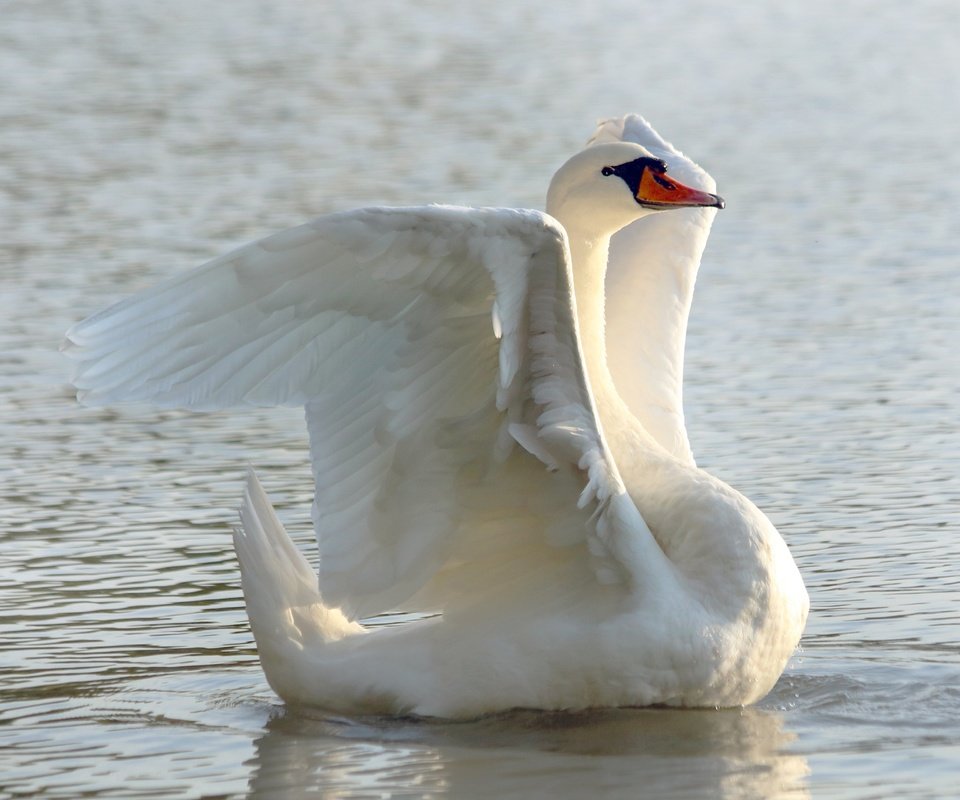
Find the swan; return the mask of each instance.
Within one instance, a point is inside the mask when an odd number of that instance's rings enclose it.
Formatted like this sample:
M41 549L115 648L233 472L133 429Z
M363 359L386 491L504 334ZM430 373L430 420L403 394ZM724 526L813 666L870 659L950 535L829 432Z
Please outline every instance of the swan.
M787 546L768 518L741 494L695 465L685 430L680 399L683 347L690 294L712 217L723 204L706 173L661 138L639 115L603 122L589 144L558 169L548 188L546 210L448 207L369 208L333 214L263 239L141 292L71 327L63 341L81 403L141 402L206 410L239 405L304 405L316 492L312 516L320 550L319 578L288 537L255 473L249 469L235 543L248 615L267 682L283 700L339 712L466 718L513 708L560 709L653 705L724 707L752 704L770 691L798 643L808 613L808 595ZM366 626L362 620L389 612L420 612L397 624Z

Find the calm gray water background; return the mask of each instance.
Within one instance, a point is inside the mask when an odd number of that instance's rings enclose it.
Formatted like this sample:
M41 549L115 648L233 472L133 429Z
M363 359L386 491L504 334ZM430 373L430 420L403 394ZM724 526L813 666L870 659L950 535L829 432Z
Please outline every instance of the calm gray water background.
M3 1L0 14L0 797L752 797L927 798L955 796L960 782L960 581L958 577L960 480L960 216L960 9L955 0L756 2L609 0L557 5L523 0L389 2ZM624 710L576 716L516 714L461 725L325 718L286 710L263 681L247 625L229 535L246 463L256 463L284 518L311 554L311 483L299 410L202 415L136 409L84 410L74 404L56 348L67 325L127 293L239 244L331 210L375 203L446 202L540 207L551 171L582 144L596 117L639 111L713 173L725 198L701 272L689 339L686 406L699 462L756 500L783 532L809 585L813 610L801 650L769 698L745 711L691 712Z

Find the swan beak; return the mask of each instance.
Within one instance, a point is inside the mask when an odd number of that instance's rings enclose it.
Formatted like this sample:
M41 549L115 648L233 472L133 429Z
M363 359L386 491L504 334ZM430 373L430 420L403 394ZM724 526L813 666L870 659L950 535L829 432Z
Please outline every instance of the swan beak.
M683 185L652 167L647 166L642 172L635 194L636 201L642 206L659 209L690 207L712 207L723 210L725 203L721 197Z

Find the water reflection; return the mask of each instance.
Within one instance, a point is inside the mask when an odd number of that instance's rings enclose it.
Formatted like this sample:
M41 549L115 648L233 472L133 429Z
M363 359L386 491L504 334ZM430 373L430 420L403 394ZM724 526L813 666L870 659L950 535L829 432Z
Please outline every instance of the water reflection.
M455 797L550 796L554 798L600 796L703 797L807 797L808 764L804 756L790 752L793 736L778 711L751 708L720 711L679 711L656 709L618 709L569 714L525 711L492 716L476 722L458 723L369 719L361 721L322 717L315 713L283 709L267 723L266 733L255 742L249 798L300 798L305 791L332 798L371 796L389 792L392 796L445 794Z

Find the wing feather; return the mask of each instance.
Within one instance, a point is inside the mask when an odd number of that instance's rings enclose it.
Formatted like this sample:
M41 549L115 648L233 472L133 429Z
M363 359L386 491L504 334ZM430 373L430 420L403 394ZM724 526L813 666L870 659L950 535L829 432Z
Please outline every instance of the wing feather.
M329 216L257 242L131 298L71 328L65 344L81 399L88 403L139 401L204 409L234 405L305 404L316 490L313 519L320 547L320 584L325 600L357 618L408 604L462 605L520 575L564 586L553 569L607 583L637 578L644 548L657 547L625 489L604 441L584 372L573 304L569 254L563 229L548 216L532 211L429 207L364 210ZM638 556L619 540L641 540Z

